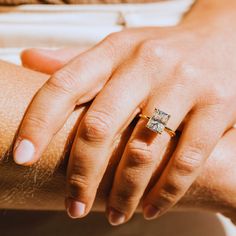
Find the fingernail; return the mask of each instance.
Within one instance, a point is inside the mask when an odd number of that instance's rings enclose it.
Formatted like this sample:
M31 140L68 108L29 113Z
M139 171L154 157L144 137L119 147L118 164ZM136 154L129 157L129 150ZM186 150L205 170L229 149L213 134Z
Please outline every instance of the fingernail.
M24 164L28 162L32 161L33 157L34 157L35 149L34 145L28 140L24 139L19 142L19 143L16 147L14 151L14 161L18 164Z
M115 225L113 226L119 225L125 222L125 215L122 213L114 209L110 209L108 215L108 219L111 225Z
M72 218L79 218L83 216L85 212L85 204L81 202L73 200L74 199L67 199L66 202L67 207L66 205L68 215Z
M146 206L143 211L144 215L144 218L148 220L154 219L157 218L160 213L160 210L154 206L149 204L149 205Z

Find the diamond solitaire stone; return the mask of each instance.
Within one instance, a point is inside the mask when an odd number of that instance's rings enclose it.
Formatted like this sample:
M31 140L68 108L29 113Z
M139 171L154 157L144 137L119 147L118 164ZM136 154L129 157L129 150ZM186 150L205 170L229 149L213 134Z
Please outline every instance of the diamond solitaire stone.
M167 123L170 117L170 115L158 109L155 109L153 116L150 118L146 126L146 127L155 132L161 134L164 130Z

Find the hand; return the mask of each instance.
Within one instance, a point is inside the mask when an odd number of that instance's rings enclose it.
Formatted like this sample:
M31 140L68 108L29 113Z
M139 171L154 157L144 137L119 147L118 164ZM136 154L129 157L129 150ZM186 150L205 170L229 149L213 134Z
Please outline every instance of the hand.
M1 208L8 209L49 210L63 210L64 180L65 158L73 137L71 134L76 126L76 118L80 118L83 113L83 107L81 107L72 114L65 125L53 139L43 156L40 162L30 168L20 168L12 163L11 148L12 141L24 112L33 95L42 84L46 81L48 77L41 73L36 73L31 70L26 70L15 65L0 61L0 68L1 72L0 81L0 103L1 111L0 119L1 123L0 128L0 155L2 163L0 167L0 173L1 189L0 193L1 203ZM189 208L191 209L195 208L199 210L220 212L236 220L235 214L236 204L236 190L235 186L236 172L234 171L236 166L236 147L235 143L236 137L236 130L233 129L226 132L219 142L205 165L202 173L177 205L178 210ZM121 148L117 153L117 157L112 159L108 169L108 173L104 177L98 191L97 198L92 210L97 211L103 211L107 193L109 193L110 185L116 164L120 157L119 153L123 150L122 145L118 144ZM124 145L127 139L131 133L124 134L125 139L120 139ZM173 138L170 145L174 145L177 139ZM163 160L169 157L162 156ZM133 128L136 123L132 123ZM136 210L140 211L140 207ZM132 126L130 130L132 133Z
M96 97L81 122L72 148L68 171L68 198L67 202L69 213L76 217L82 217L88 213L92 205L96 192L120 133L141 110L145 114L152 114L153 108L157 106L173 116L168 125L173 129L177 129L182 122L183 132L177 148L163 173L150 192L145 195L143 202L144 213L146 218L154 218L158 215L162 214L172 206L182 197L201 171L204 163L222 134L235 122L235 114L236 110L233 105L236 84L233 71L235 60L232 56L235 51L234 45L230 43L218 46L230 32L223 27L215 28L198 19L191 29L188 24L170 28L147 28L128 30L110 35L102 42L93 48L80 55L54 74L36 95L23 120L19 132L15 150L15 161L21 164L29 164L34 162L39 158L53 136L60 128L69 115L76 106L89 101ZM154 136L146 129L144 120L140 120L136 126L127 144L117 169L108 204L108 214L111 224L118 224L126 221L131 217L149 182L159 162L158 158L169 142L169 136L165 133L160 136ZM231 54L224 53L230 50ZM233 36L230 31L231 41Z

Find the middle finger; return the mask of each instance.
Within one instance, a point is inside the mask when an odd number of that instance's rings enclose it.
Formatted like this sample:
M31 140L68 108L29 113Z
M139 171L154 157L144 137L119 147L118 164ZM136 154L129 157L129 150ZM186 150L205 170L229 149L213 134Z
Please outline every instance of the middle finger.
M80 124L78 130L71 152L71 156L69 160L67 182L67 196L66 207L69 215L75 218L84 216L89 212L95 197L98 186L102 178L114 147L115 140L119 137L120 133L124 130L138 113L143 102L148 95L150 90L149 83L145 82L145 77L139 75L145 73L137 70L136 63L130 62L117 70L99 95L95 99Z

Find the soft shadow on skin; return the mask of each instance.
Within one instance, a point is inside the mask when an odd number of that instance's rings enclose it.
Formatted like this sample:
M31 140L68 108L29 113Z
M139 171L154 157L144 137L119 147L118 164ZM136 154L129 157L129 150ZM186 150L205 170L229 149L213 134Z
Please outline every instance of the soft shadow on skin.
M87 111L88 110L91 103L88 103L78 106L75 107L74 111L84 108L81 114L78 118L74 126L69 134L67 139L63 150L64 150L59 161L58 166L55 170L60 172L64 175L66 175L66 172L68 163L71 150L73 143L75 137L80 123Z
M148 185L144 194L144 195L157 183L162 174L170 160L178 144L179 138L181 134L181 132L177 131L176 134L176 136L171 139L167 146L165 151L163 155L163 157L160 163L155 172L154 172L152 177Z
M52 167L50 165L50 160L48 160L49 165L45 163L50 156L47 156L37 162L31 166L18 166L13 160L13 147L18 131L16 132L9 148L4 154L1 159L0 172L1 170L0 181L0 199L2 208L29 209L37 209L41 210L56 209L63 209L64 203L66 180L66 171L71 148L80 122L89 107L90 104L84 104L85 108L77 119L73 127L70 131L64 145L62 155L60 151L60 156ZM126 144L136 124L137 120L134 120L130 126L125 130L117 140L117 145L113 153L105 173L103 180L98 189L97 202L104 206L104 200L108 197L116 169L124 150ZM77 106L74 111L81 110L81 106Z
M62 153L53 167L45 168L40 163L41 159L31 166L20 166L15 163L13 159L13 151L14 145L20 125L19 126L7 151L1 156L0 163L0 170L1 174L0 179L0 197L1 207L5 208L28 209L59 209L63 204L64 200L63 200L65 192L66 170L70 152L74 137L75 137L78 126L89 106L86 103L87 107L82 112L67 137ZM75 110L80 109L85 105L74 108ZM57 194L54 202L51 197ZM43 201L48 199L48 201Z
M135 118L131 123L116 140L116 144L115 149L114 149L110 159L104 175L98 188L97 194L97 198L101 203L105 201L106 202L109 196L112 186L117 168L119 164L125 149L127 143L133 131L135 126L137 123L138 119Z

